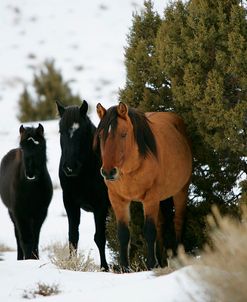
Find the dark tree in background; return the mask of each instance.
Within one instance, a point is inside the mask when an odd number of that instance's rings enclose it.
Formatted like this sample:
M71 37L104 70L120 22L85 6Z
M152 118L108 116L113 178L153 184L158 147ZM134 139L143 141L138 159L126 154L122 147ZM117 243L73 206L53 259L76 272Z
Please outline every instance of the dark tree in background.
M144 1L144 10L139 14L134 15L133 22L128 38L128 44L125 51L125 62L127 73L126 85L120 92L120 100L144 111L174 111L180 114L186 122L189 135L192 141L194 160L193 174L184 239L185 248L189 251L202 247L206 240L205 217L210 211L212 204L217 204L223 213L237 215L239 202L246 202L247 183L242 180L242 190L239 184L246 172L246 155L247 139L246 134L247 112L247 31L246 10L242 2L237 0L192 0L187 2L177 1L170 4L165 10L162 18L155 12L151 1ZM136 240L134 235L133 244ZM109 244L111 248L111 238Z
M20 96L19 103L19 110L20 112L18 117L21 122L35 121L40 120L48 120L56 118L57 113L55 101L61 101L65 105L78 104L82 103L78 95L73 95L69 86L69 82L65 82L60 71L55 68L54 61L47 60L43 65L39 71L34 74L34 78L32 84L32 89L35 93L31 93L26 86Z

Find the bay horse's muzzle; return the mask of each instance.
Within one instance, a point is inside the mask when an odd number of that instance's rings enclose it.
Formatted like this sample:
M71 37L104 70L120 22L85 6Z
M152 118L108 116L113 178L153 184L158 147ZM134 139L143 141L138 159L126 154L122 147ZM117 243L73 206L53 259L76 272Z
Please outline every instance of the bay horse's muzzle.
M103 176L105 180L109 180L112 181L117 180L119 176L119 172L118 168L115 167L111 169L108 171L107 171L101 167L100 171L102 176Z

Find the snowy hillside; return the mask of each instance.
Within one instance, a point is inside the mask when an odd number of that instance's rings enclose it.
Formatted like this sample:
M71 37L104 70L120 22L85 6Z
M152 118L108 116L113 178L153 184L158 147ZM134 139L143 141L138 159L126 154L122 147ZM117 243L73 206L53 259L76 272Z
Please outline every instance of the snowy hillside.
M119 88L123 86L125 81L124 56L124 46L126 46L126 36L131 25L132 11L140 10L143 0L96 0L92 1L76 0L45 0L41 1L33 0L0 0L0 31L1 35L0 52L0 159L9 150L18 146L18 131L20 124L16 118L18 112L17 102L18 96L24 85L30 84L34 70L48 58L55 59L56 67L61 70L65 80L70 81L74 92L79 93L82 99L86 99L92 107L100 100L106 107L117 102L117 93ZM38 282L58 283L62 292L57 296L38 299L36 301L95 301L147 301L191 301L190 294L195 295L198 289L192 280L188 278L188 273L191 269L187 268L169 275L156 278L151 272L118 275L110 273L83 273L59 270L49 263L42 249L53 242L67 242L67 220L62 202L62 196L58 176L58 167L60 152L58 129L58 120L41 123L44 125L48 151L48 167L52 178L54 189L54 196L50 206L48 216L41 230L40 242L41 252L39 261L16 261L16 251L2 254L0 264L0 301L9 302L22 300L23 291L33 286ZM98 251L93 240L94 226L92 214L82 212L79 247L87 252L90 251L96 263L99 263ZM16 248L13 226L8 216L6 208L0 202L0 244L4 244L12 248ZM154 0L155 9L162 13L167 1L161 0ZM99 123L93 111L91 117L94 123ZM206 301L198 297L195 301ZM107 256L109 262L111 257Z

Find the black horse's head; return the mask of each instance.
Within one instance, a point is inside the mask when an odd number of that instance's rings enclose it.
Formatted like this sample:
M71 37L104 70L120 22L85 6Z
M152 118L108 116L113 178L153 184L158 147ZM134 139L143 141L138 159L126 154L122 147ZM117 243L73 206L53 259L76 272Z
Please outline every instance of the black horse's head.
M37 128L31 127L24 127L22 124L19 129L20 135L20 147L22 151L22 154L24 173L27 180L32 181L38 180L43 172L43 168L46 167L46 142L44 136L44 128L40 123Z
M75 105L66 107L64 107L61 103L57 102L57 107L61 118L59 124L60 138L60 142L62 153L61 155L60 168L67 177L71 177L76 176L80 173L81 169L84 165L88 164L88 159L92 150L92 144L95 128L87 115L88 105L86 101L84 101L80 107Z

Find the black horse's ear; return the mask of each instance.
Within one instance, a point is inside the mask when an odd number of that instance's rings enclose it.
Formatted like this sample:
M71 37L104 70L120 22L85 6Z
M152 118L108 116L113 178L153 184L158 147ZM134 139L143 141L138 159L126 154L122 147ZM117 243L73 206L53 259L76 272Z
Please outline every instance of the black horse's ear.
M84 99L83 102L80 108L80 112L81 116L87 115L86 114L88 110L88 104Z
M21 125L19 129L20 136L21 135L25 132L25 129L23 125Z
M44 134L44 129L42 125L42 124L39 123L37 130L36 130L38 134L40 134L42 137Z
M65 107L58 101L56 101L57 108L59 113L60 117L62 117L65 111Z

